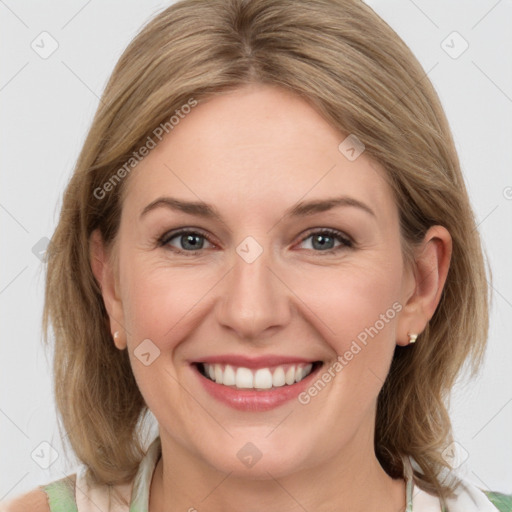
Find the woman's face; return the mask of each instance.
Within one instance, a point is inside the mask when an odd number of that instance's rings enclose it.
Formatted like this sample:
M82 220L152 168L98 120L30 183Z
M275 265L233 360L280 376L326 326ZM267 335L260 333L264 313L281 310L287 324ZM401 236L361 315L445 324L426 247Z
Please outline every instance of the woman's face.
M309 104L285 91L267 86L246 86L194 106L133 171L128 179L117 243L119 263L115 292L108 310L122 332L116 346L128 348L134 375L146 402L159 423L163 446L192 457L200 464L254 478L276 477L372 449L377 395L385 380L396 344L407 343L406 304L415 288L414 277L405 270L401 253L398 212L382 168L349 146L338 148L346 136L330 126Z

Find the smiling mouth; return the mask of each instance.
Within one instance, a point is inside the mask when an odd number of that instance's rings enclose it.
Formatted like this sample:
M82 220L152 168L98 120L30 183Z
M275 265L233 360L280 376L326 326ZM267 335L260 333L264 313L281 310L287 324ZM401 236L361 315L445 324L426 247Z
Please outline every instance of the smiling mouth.
M301 381L307 377L323 364L320 360L310 363L285 364L276 366L253 369L226 364L220 364L196 363L199 373L204 377L217 384L234 389L245 390L267 391L291 386Z

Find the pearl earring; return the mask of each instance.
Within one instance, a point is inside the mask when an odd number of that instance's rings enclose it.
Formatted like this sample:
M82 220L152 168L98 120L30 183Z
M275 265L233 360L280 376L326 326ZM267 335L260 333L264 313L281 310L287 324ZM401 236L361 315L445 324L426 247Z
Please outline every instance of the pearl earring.
M415 343L416 340L418 336L417 334L408 334L409 338L409 343Z
M119 337L119 331L115 331L113 337L114 335L114 339L118 339Z

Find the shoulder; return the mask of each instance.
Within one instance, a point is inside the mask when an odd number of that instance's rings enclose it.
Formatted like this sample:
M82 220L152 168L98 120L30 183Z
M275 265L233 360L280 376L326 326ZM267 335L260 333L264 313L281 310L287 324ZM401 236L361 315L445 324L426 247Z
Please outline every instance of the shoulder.
M492 491L483 491L492 504L501 512L512 512L512 494L506 494L498 492Z
M40 486L24 494L14 497L13 499L0 502L0 512L51 512L59 510L65 510L71 512L76 511L75 492L76 473Z
M512 495L502 493L495 491L491 491L483 489L467 480L462 478L456 492L456 497L446 500L447 508L448 512L512 512Z
M24 512L28 511L35 512L51 512L46 492L40 488L37 488L26 493L16 497L8 501L2 502L0 504L0 512Z

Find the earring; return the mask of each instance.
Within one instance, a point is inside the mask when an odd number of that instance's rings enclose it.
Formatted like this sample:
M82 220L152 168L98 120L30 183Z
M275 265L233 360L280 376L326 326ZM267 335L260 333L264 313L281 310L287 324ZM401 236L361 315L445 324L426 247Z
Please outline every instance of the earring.
M113 337L115 338L113 339L118 339L119 337L119 331L115 331Z
M416 340L418 336L417 334L408 334L409 338L409 343L415 343Z

